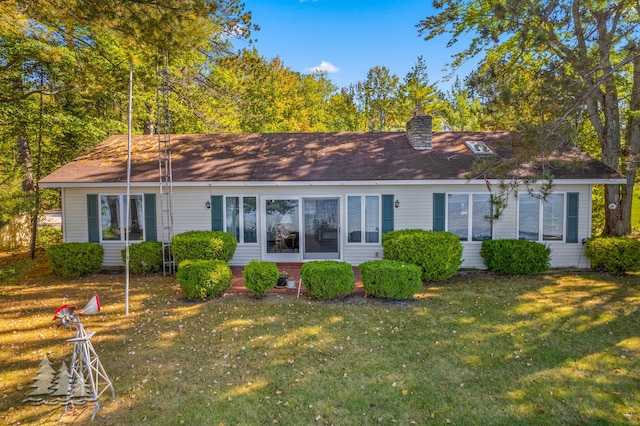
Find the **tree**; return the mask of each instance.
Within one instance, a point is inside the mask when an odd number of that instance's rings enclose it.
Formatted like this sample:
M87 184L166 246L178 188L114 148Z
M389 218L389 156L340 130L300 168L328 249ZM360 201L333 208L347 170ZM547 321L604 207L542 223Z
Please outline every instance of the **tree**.
M556 132L555 127L573 117L574 122L579 122L581 115L586 114L599 142L601 160L627 178L627 185L607 185L605 189L605 204L617 207L605 211L604 234L621 235L631 232L631 209L633 189L640 163L640 40L639 23L640 3L634 0L619 0L611 2L602 2L590 0L559 0L551 2L535 0L501 3L485 0L474 2L466 0L445 0L438 3L440 13L423 19L418 25L420 34L429 39L444 34L451 35L450 47L463 35L471 34L469 45L455 56L452 65L456 66L483 51L487 53L480 63L480 73L485 76L508 79L515 79L525 76L533 77L534 86L512 84L506 85L503 99L514 99L523 105L536 103L543 119L540 124L549 132ZM519 88L534 88L541 97L524 97L527 92L512 91Z
M331 131L344 132L366 131L366 121L361 111L358 110L357 99L358 95L357 88L354 84L350 84L349 86L332 95L329 101L329 107L330 121L329 128Z
M397 102L400 88L400 79L394 74L390 74L388 68L384 66L375 66L369 70L365 81L358 84L359 100L362 111L367 120L367 127L369 131L379 131L390 130L396 128L400 125Z
M434 84L429 83L427 65L422 56L419 56L416 63L405 77L400 89L399 98L399 102L401 106L398 116L400 121L404 120L406 122L412 115L415 108L419 105L423 107L426 113L433 117L433 126L437 129L444 128L446 112L449 108L444 95Z
M481 130L480 119L481 121L482 107L479 100L470 96L469 91L464 88L457 77L451 89L447 94L448 106L445 111L446 120L446 124L451 130L458 131L476 131Z
M331 100L336 92L336 86L323 74L305 74L292 71L277 57L267 60L254 49L242 51L237 57L222 58L219 62L220 68L234 77L237 97L237 111L240 131L269 133L276 132L321 132L334 130L334 119L330 110Z
M0 224L6 217L27 214L32 222L31 251L34 256L38 216L41 211L42 194L38 187L39 178L74 157L112 133L123 133L126 128L128 61L136 60L136 99L144 104L144 108L136 108L134 127L148 129L155 116L153 105L157 83L154 58L157 51L169 51L174 63L185 71L182 75L192 77L192 72L217 55L229 54L231 37L249 37L252 29L251 16L237 0L144 0L133 2L122 0L5 0L0 5L0 148L11 156L3 157L3 166L0 170ZM184 78L174 80L174 86L183 96L175 108L187 120L207 109L201 97L198 104L186 98L208 83L206 79Z

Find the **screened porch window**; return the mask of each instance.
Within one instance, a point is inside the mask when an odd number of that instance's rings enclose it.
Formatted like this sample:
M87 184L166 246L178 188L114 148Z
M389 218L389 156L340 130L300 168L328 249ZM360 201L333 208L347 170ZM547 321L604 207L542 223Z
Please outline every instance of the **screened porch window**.
M447 194L447 231L459 236L461 241L480 241L492 239L492 227L488 218L491 212L490 194Z
M564 238L564 210L565 198L564 194L550 194L544 200L534 195L525 194L519 196L518 230L518 238L531 241L562 241Z
M130 213L126 225L122 219L125 215L126 207L126 195L100 195L101 235L101 241L124 241L127 234L130 241L144 241L144 224L143 201L142 195L130 195Z
M352 195L347 197L347 231L349 243L380 243L380 230L381 224L380 199L379 195Z
M236 197L226 197L226 231L235 236L239 243L257 243L256 212L256 197Z

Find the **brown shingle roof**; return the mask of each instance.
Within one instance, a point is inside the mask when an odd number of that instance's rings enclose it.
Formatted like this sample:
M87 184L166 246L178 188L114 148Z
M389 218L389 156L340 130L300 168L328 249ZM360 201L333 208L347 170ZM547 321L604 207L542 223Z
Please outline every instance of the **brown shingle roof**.
M466 179L476 157L465 145L466 141L483 141L502 158L512 155L501 143L509 138L508 132L437 132L433 134L433 149L419 151L413 149L405 133L397 132L363 133L300 133L171 135L173 182L243 182L276 181L280 182L398 180ZM40 181L48 186L71 183L109 183L126 182L127 136L112 136L86 154L65 165ZM617 172L576 149L568 149L557 156L552 173L556 179L588 179L621 178ZM158 138L153 136L132 136L132 182L158 182Z

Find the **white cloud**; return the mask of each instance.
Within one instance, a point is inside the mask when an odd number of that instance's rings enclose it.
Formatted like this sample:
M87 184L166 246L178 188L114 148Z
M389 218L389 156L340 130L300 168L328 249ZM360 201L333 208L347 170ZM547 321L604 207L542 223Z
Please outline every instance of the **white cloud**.
M335 73L339 71L339 68L335 66L329 62L325 61L321 61L320 65L318 65L309 69L308 71L315 74L319 74L324 73L328 74Z

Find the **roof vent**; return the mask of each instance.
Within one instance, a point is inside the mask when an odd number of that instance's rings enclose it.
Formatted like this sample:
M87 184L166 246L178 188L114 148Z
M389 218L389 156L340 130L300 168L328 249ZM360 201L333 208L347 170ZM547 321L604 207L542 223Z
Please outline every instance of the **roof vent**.
M481 156L489 156L494 154L492 150L482 141L466 141L465 143L468 148L476 155Z

